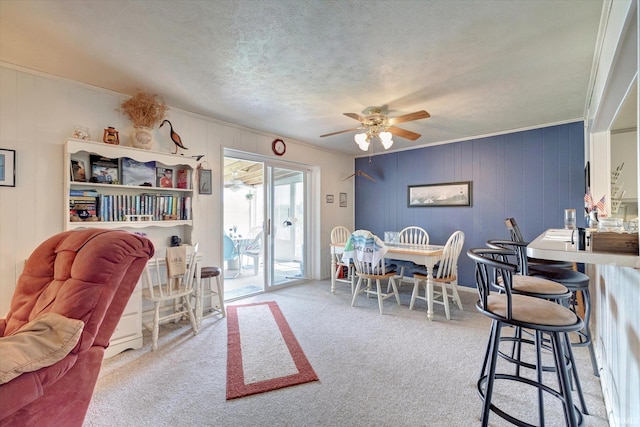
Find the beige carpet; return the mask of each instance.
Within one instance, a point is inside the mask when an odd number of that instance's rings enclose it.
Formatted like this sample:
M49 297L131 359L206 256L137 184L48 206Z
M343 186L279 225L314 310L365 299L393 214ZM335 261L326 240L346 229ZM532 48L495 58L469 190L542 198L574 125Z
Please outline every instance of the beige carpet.
M445 320L443 307L435 306L435 321L428 322L423 301L412 311L408 310L410 286L401 288L403 306L397 306L393 300L385 300L385 314L380 316L375 298L359 298L357 307L350 308L350 285L338 283L336 295L331 295L329 280L279 290L233 303L240 304L268 301L276 301L320 380L226 401L226 381L227 319L210 318L205 320L198 335L193 337L187 324L162 326L158 350L152 353L147 335L143 349L123 353L105 361L86 420L85 426L421 426L478 426L481 403L475 387L486 344L490 322L475 310L476 293L461 292L465 311L453 307L450 321ZM584 426L608 426L599 380L592 375L587 348L575 348L575 355L590 415L585 418ZM535 398L528 397L527 391L508 387L497 391L497 397L506 401L525 417L533 415ZM547 426L564 426L561 414L554 402L549 402ZM509 425L492 415L491 426Z

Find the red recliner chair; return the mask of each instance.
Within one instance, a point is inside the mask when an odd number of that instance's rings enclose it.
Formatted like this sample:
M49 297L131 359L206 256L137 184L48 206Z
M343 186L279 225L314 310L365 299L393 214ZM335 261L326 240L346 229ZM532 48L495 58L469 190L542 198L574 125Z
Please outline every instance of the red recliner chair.
M22 352L17 357L15 372L6 372L7 360L2 361L3 370L0 374L6 378L16 377L0 385L0 426L81 426L88 408L101 365L105 349L147 261L154 255L153 245L148 239L123 231L91 229L59 233L42 243L30 256L18 281L7 316L0 323L0 357ZM67 333L61 340L68 349L60 348L43 356L34 356L43 345ZM29 369L53 355L60 359L52 364L35 370ZM51 318L65 322L69 329L47 323ZM25 360L25 353L34 360Z

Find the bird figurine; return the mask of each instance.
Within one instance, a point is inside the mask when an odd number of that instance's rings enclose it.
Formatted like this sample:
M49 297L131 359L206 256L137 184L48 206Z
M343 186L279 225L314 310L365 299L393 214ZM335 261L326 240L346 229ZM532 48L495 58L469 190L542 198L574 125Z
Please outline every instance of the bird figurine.
M178 150L178 147L187 150L188 148L184 146L181 140L181 137L174 131L171 122L165 118L159 127L163 126L165 122L169 124L170 128L170 136L172 140L176 146L176 148L173 154L176 154Z

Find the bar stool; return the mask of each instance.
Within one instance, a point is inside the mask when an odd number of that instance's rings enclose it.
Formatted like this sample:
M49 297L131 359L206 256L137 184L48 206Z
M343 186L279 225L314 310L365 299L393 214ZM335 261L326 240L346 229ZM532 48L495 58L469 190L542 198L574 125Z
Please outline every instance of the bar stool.
M573 355L567 333L579 331L583 326L583 321L574 312L560 304L540 298L513 293L512 288L513 278L518 271L518 265L503 261L501 256L512 251L493 248L477 248L468 250L467 254L476 264L475 275L479 298L476 306L480 312L492 319L492 323L485 360L477 384L478 392L483 403L481 421L483 426L487 426L491 412L518 426L530 426L531 424L505 411L503 403L500 408L492 400L496 382L505 380L520 383L523 387L531 386L536 388L538 399L538 425L544 425L544 394L560 399L563 406L566 424L572 427L582 424L582 415L574 405L568 369L569 364L573 365ZM525 328L533 332L536 360L535 364L536 372L535 379L497 371L502 329L506 327ZM552 353L558 385L557 389L543 381L542 350L544 346L548 346ZM492 283L496 283L498 277L502 278L504 292L500 293L492 292ZM543 340L543 335L549 337Z
M527 244L522 242L517 242L506 240L488 240L486 243L489 248L504 250L500 255L494 254L494 258L507 262L511 258L515 258L519 273L512 275L511 290L512 294L519 294L548 300L569 307L573 292L560 282L548 278L521 274L521 270L528 271L528 262L525 251ZM520 375L520 367L536 369L536 365L522 360L521 355L522 344L534 344L533 340L523 337L523 333L529 334L520 327L515 327L513 337L501 337L501 342L512 342L513 346L510 355L502 351L497 352L504 359L516 365L516 375ZM575 382L583 414L589 414L586 405L576 366L571 357L567 364L571 378ZM495 283L490 283L502 292L506 292L502 277L497 277ZM548 366L542 366L543 371L554 371L556 367ZM541 345L547 347L546 342ZM488 357L485 355L485 364Z
M220 280L220 276L222 272L219 267L202 267L200 271L200 276L199 293L197 296L197 316L196 316L198 325L201 323L202 319L220 314L224 318L226 315L224 304L224 295L222 285ZM205 315L204 302L206 298L211 298L210 305L207 310L210 312ZM212 282L212 278L215 278L215 286Z
M527 261L530 266L537 265L550 265L555 267L566 268L573 268L573 263L571 262L553 260L549 260L527 257ZM510 233L512 241L516 242L520 242L527 243L524 238L515 219L516 218L505 218L505 224Z
M589 287L589 276L580 272L557 267L537 265L528 267L529 276L540 277L557 282L562 284L572 292L572 296L568 301L568 307L577 313L578 301L578 295L582 298L584 305L584 327L576 333L578 337L578 342L572 342L573 347L582 347L587 346L589 351L594 376L599 377L598 369L593 346L592 337L589 324L591 311L591 303Z
M489 241L487 245L495 247L505 247L505 244L511 243L513 249L517 251L519 268L520 273L524 275L534 276L544 278L561 284L567 288L571 293L571 297L562 302L577 313L578 299L578 294L582 297L585 309L584 318L584 327L577 333L579 341L571 343L575 347L579 347L588 346L593 372L596 377L599 377L598 369L594 351L589 323L591 310L591 304L589 288L589 276L583 273L559 266L542 264L530 264L526 252L527 242L515 241L510 242L506 241ZM496 243L494 246L491 242Z

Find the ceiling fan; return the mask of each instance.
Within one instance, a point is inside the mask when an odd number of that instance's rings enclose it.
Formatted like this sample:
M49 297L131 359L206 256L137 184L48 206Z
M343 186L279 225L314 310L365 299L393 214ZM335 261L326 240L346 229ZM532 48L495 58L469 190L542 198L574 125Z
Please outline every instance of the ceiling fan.
M386 150L393 144L392 135L407 139L414 141L420 137L420 134L397 127L396 124L427 118L431 115L426 111L422 110L396 117L389 118L384 109L380 107L371 107L364 111L368 112L364 116L356 113L343 113L344 115L354 119L360 121L361 125L355 128L347 129L322 135L319 137L324 137L331 136L356 130L364 130L364 132L355 135L355 139L361 149L365 151L368 149L370 140L378 136Z
M238 179L238 172L233 170L232 175L232 179L230 180L225 180L224 183L224 187L227 188L231 189L232 191L236 191L242 188L249 188L251 187L247 186L243 180Z

